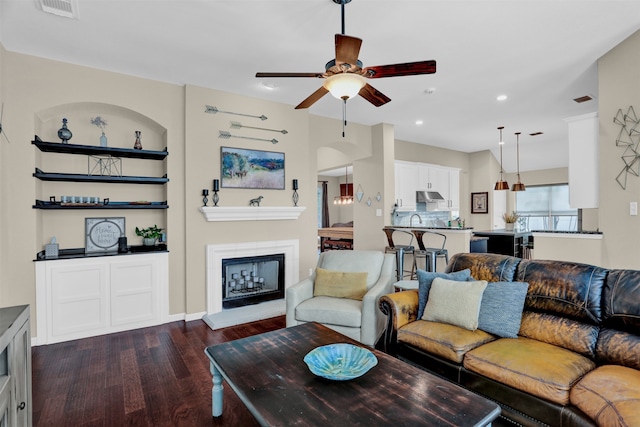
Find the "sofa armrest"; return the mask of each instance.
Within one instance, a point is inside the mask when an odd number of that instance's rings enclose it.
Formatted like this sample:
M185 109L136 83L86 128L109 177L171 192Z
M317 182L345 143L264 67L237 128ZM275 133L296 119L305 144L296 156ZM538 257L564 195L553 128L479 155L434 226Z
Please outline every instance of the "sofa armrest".
M380 297L391 292L393 288L392 284L395 282L395 272L391 263L386 259L382 269L380 276L376 284L363 296L361 330L361 342L365 344L373 347L384 331L385 323L385 317L379 308L378 303Z
M417 320L418 304L418 290L409 290L406 291L383 295L380 299L379 304L380 309L387 317L387 321L386 330L384 336L384 348L387 353L394 354L397 341L397 332L400 327Z
M307 278L296 284L291 286L286 289L286 327L296 326L298 323L295 318L295 309L300 303L313 297L313 293L315 274Z

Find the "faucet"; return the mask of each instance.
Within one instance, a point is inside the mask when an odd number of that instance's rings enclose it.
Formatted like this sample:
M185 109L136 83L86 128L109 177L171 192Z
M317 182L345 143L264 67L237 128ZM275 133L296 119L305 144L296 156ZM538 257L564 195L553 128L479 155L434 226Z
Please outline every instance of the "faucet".
M418 217L419 223L422 224L422 220L419 214L413 214L410 218L410 227L414 226L412 224L412 222L414 217Z

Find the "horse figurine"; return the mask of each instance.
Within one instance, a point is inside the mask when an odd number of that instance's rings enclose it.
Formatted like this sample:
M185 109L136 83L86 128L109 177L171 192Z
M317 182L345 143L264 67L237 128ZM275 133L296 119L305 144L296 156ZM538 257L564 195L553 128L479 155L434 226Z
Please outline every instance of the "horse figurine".
M249 202L249 206L255 206L259 207L260 205L260 203L263 198L263 196L259 196L259 197L252 199Z

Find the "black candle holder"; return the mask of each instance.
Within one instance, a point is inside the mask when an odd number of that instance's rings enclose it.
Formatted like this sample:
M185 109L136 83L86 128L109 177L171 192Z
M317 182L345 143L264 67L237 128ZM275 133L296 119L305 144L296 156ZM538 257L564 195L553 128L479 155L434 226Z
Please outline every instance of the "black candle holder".
M207 188L202 190L203 200L203 207L206 207L208 202L208 198L207 197L209 193Z
M212 198L214 208L215 207L219 206L218 205L219 198L217 190L214 190Z
M294 204L294 207L297 207L297 204L299 200L299 196L297 191L298 189L298 181L297 179L293 179L292 183L293 191L292 199Z

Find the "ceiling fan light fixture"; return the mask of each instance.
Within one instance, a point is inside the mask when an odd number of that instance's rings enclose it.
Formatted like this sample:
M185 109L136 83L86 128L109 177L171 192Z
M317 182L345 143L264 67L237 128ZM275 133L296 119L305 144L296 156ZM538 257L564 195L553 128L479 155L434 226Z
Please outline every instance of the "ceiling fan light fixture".
M366 83L366 81L364 77L358 74L350 73L341 73L329 77L324 81L323 85L335 98L345 100L355 97Z

